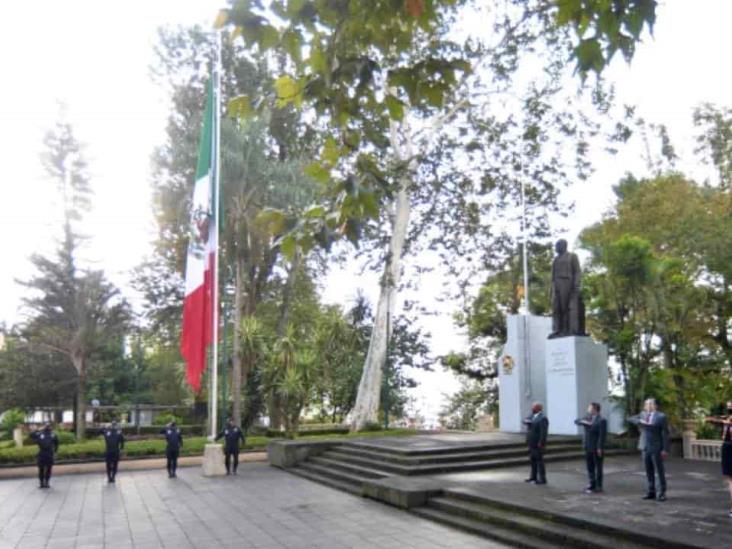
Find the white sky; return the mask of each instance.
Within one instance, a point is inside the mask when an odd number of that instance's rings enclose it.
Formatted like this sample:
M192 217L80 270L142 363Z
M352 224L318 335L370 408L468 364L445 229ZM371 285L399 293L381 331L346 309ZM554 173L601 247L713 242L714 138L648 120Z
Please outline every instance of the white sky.
M51 251L59 229L51 184L46 180L39 160L43 134L57 120L57 101L64 101L78 138L85 144L95 192L94 207L84 231L92 237L83 255L127 292L129 272L149 250L153 229L150 201L150 156L155 146L163 141L168 107L165 95L149 78L157 27L167 24L210 24L222 2L215 0L129 0L123 4L94 0L6 0L0 3L0 68L4 76L0 88L0 163L3 167L0 221L3 249L0 265L0 322L10 324L20 319L18 308L22 289L13 282L30 276L29 254ZM691 110L702 101L732 105L732 78L723 60L732 48L732 34L727 29L732 16L732 2L721 0L666 0L659 10L655 37L640 45L631 68L618 58L606 75L618 86L618 102L636 104L647 121L666 124L682 162L678 167L699 178L706 172L693 155ZM643 172L642 151L637 146L617 156L596 158L597 173L589 182L573 185L567 196L577 204L576 212L564 236L573 241L583 227L597 220L613 201L611 186L627 171ZM422 385L415 393L423 412L432 417L440 407L442 393L454 391L457 382L438 368L434 373L419 373ZM425 327L433 333L433 352L438 355L465 344L449 317L455 309L450 305L439 305L442 315L424 320ZM376 277L357 280L336 272L329 277L325 298L330 301L346 301L354 296L358 284L375 302ZM422 281L423 296L437 295L444 281L436 274Z

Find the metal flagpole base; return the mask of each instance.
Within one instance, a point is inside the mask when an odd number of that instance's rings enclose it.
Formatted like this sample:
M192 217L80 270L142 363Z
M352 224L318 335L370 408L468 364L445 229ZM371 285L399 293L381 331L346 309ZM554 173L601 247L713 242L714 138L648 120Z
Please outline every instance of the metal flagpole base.
M221 444L213 443L207 443L205 446L202 466L203 470L203 475L208 477L215 476L225 476L226 472L224 458L223 448Z

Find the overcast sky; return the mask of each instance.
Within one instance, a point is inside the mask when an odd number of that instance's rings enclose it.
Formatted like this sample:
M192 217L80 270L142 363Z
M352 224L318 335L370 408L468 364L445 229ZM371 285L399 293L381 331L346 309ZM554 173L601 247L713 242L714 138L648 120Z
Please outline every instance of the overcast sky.
M158 26L174 24L210 24L222 2L211 0L129 0L123 3L94 0L0 1L0 66L3 76L0 88L0 158L3 169L0 208L0 233L2 237L2 260L0 264L0 323L18 322L21 290L13 281L30 276L29 254L52 251L59 229L57 207L39 161L43 135L57 118L59 101L64 101L78 138L85 143L95 193L94 208L84 227L91 239L83 252L86 260L103 269L114 282L127 289L130 271L149 250L153 229L150 201L150 156L154 146L163 142L168 106L164 92L150 81L149 70ZM732 17L732 2L725 0L666 0L659 10L655 37L640 45L631 68L618 58L607 74L617 86L619 102L634 104L648 121L667 125L682 162L678 167L699 178L706 176L705 168L693 156L692 108L704 101L732 105L732 81L725 58L732 49L732 34L727 30ZM581 228L597 220L613 203L611 187L626 171L644 172L639 146L612 157L596 158L597 174L588 182L574 185L566 194L578 206L564 236L573 241ZM450 319L454 306L441 305L442 315L425 320L425 326L434 333L433 351L438 354L464 345ZM446 373L419 374L423 386L415 393L430 416L439 408L441 393L453 391L457 383ZM352 278L332 274L325 297L332 302L349 298L357 293ZM435 275L423 285L427 295L444 283ZM370 296L376 296L375 279L358 281Z

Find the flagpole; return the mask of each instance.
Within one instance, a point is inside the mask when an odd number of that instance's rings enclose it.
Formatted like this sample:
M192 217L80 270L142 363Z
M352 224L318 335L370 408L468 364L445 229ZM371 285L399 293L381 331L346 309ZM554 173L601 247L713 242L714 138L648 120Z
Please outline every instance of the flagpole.
M213 300L212 358L210 398L211 406L210 415L211 423L210 434L211 438L215 437L217 432L218 386L218 351L219 329L219 261L220 175L219 163L220 157L220 84L221 62L221 33L219 30L216 34L216 48L213 75L214 106L213 121L213 128L214 132L212 142L213 153L212 157L214 212L215 234L216 235L214 261Z

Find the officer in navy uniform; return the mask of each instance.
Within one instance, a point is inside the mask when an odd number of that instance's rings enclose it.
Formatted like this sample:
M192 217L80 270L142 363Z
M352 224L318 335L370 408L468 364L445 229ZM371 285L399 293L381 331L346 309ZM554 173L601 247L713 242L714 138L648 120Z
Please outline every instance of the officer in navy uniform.
M176 425L175 421L172 421L163 429L159 432L165 436L167 445L166 449L167 467L169 478L175 478L176 476L177 462L182 444L182 434L180 429Z
M237 473L239 457L239 442L245 443L245 438L241 429L235 425L233 418L228 418L226 427L217 435L216 440L223 438L225 439L224 449L225 455L225 463L227 475L232 473L231 461L233 456L233 474L236 475Z
M39 449L37 456L38 473L40 484L39 488L50 488L49 484L54 460L54 454L58 449L59 443L57 435L53 432L49 423L46 423L41 431L34 431L30 433L31 439L38 445Z
M114 483L120 457L120 453L124 446L124 437L123 432L118 426L117 422L113 421L110 428L105 429L102 433L105 439L106 451L105 457L108 482Z

